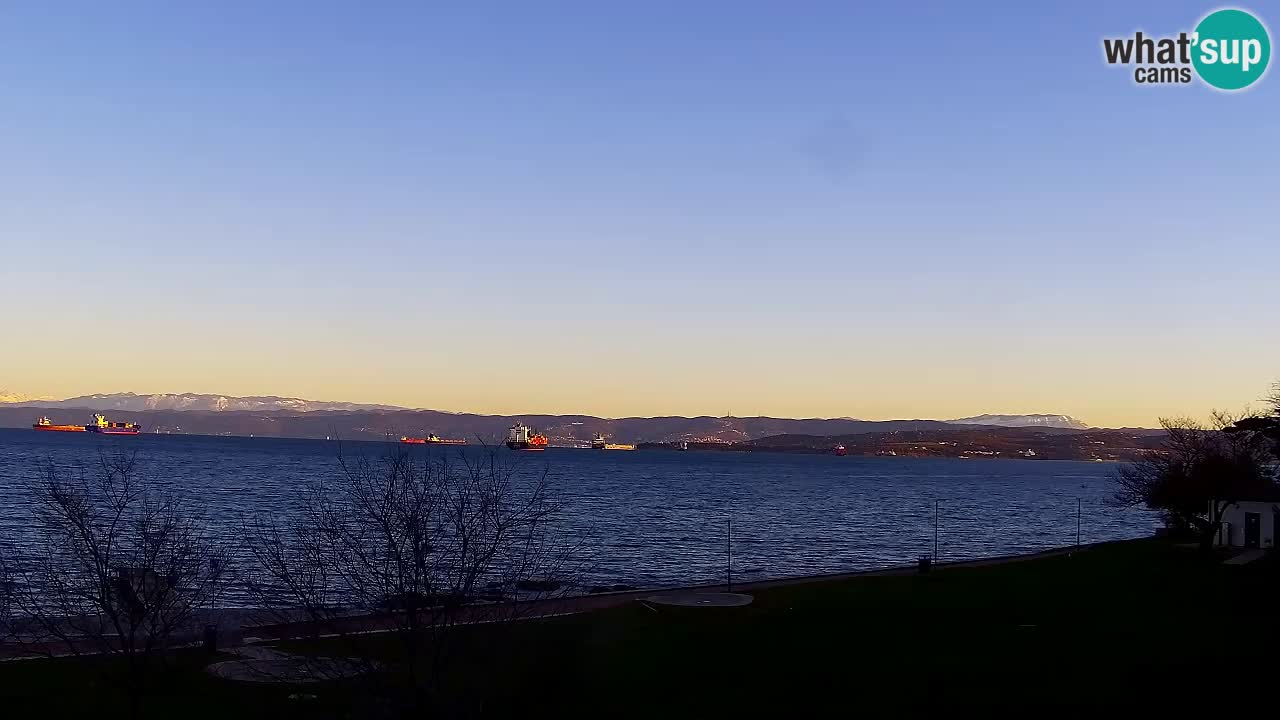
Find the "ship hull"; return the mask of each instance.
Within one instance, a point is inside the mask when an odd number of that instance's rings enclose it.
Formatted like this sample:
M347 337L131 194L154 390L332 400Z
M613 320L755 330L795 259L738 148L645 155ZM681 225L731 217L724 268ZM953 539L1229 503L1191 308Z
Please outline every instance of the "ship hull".
M401 438L400 443L405 444L443 445L459 446L467 444L465 440L459 439L438 439L414 438Z
M32 426L33 429L41 431L54 432L85 432L85 427L81 425L37 425Z
M541 451L545 449L545 445L536 445L524 442L515 442L509 441L505 444L510 450L527 451Z
M101 427L89 426L84 429L89 432L107 435L136 435L140 434L140 428L105 428Z

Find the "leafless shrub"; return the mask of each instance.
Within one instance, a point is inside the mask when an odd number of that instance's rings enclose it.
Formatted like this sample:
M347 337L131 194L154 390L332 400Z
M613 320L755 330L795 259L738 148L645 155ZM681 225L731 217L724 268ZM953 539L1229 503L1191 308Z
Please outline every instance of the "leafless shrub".
M362 634L381 633L394 639L401 660L395 669L413 690L416 703L429 703L460 640L454 628L459 625L502 623L535 614L547 614L576 578L576 550L559 530L560 505L552 498L545 473L528 478L493 450L476 455L423 459L411 450L392 445L379 458L350 457L339 451L337 481L319 484L305 491L296 514L284 519L259 515L243 533L254 570L245 578L257 604L269 611L274 627L259 630L280 637L334 637L368 671L378 666L360 641Z
M162 652L194 638L196 614L212 605L227 567L226 547L207 536L201 515L176 495L151 489L138 472L135 453L101 453L93 471L68 474L48 462L41 477L28 486L36 543L32 557L9 567L14 638L33 654L107 654L121 660L108 666L121 672L122 686L135 713L147 688L147 679Z

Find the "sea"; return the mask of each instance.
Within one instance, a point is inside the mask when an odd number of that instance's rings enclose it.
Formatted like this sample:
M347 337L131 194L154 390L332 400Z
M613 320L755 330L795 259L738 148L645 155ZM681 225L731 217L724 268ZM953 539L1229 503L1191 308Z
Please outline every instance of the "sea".
M663 587L723 581L730 574L738 581L852 571L911 564L925 554L944 562L1024 553L1084 543L1150 536L1159 522L1152 513L1109 505L1116 465L1108 463L1014 459L932 459L754 452L645 450L609 451L551 448L541 453L415 446L411 451L424 454L497 452L526 481L543 476L562 507L561 532L579 546L585 584ZM136 452L137 468L150 484L182 492L205 513L214 532L233 541L245 521L259 515L288 516L308 487L340 477L337 455L379 457L397 446L375 442L143 434L132 438L0 428L0 548L22 548L30 539L30 511L24 488L51 463L65 472L94 468L102 452Z

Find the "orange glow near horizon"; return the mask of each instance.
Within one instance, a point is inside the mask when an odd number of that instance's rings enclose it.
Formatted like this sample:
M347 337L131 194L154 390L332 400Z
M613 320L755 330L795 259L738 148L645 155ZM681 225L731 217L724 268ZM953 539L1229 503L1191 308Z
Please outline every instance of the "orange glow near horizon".
M984 366L921 362L864 361L857 369L835 357L803 363L803 371L780 372L777 359L712 354L647 359L619 356L578 358L544 349L523 354L517 368L509 368L489 352L467 363L432 353L359 357L334 353L324 365L303 364L312 351L279 347L219 352L216 360L181 343L162 348L120 349L105 353L118 361L104 367L77 367L68 354L3 369L8 390L60 398L102 392L208 393L234 396L267 395L391 405L483 414L581 414L608 417L682 415L856 418L861 419L947 419L989 413L1070 415L1097 427L1155 426L1160 417L1181 416L1204 417L1214 408L1237 410L1260 401L1274 377L1263 364L1216 376L1214 384L1178 385L1178 377L1195 370L1184 366L1155 371L1136 363L1126 366L1045 369L1014 358Z

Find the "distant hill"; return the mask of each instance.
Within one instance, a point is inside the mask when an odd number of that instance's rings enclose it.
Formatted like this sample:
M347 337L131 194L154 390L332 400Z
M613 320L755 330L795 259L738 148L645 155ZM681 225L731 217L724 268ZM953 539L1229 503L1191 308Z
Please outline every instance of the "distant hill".
M1090 426L1075 418L1067 415L1044 414L1011 415L1001 414L985 414L976 416L945 421L952 424L978 425L1008 427L1052 427L1088 430Z
M161 394L110 393L80 396L62 400L36 399L13 394L0 395L0 427L27 427L42 413L57 422L84 423L92 411L107 413L113 420L139 422L150 432L273 437L371 439L430 433L498 443L510 425L519 419L546 434L553 444L578 444L599 433L616 442L632 443L653 442L736 443L774 436L835 437L880 432L940 432L959 424L1010 427L1038 427L1048 430L1080 430L1088 426L1066 415L985 415L949 421L925 420L866 421L848 418L692 417L604 418L586 415L488 415L402 408L397 406L309 400L274 396L241 397L195 393Z
M607 418L584 415L490 415L407 409L394 406L315 401L274 396L240 397L188 393L145 395L129 393L87 395L63 400L31 399L8 392L0 398L16 398L17 402L0 401L0 427L27 428L42 414L57 424L86 422L92 412L104 412L111 420L140 423L147 433L365 440L377 441L430 433L492 444L501 444L509 427L519 419L546 434L553 446L583 446L598 432L614 442L635 443L643 447L668 448L681 441L699 449L828 453L839 443L852 455L1099 460L1131 460L1143 451L1160 447L1164 432L1139 429L1099 430L1065 415L982 415L954 420L903 420L873 421L850 419L682 416Z
M1162 448L1165 438L1164 430L1130 429L1101 429L1081 430L1047 427L1009 427L941 423L937 426L921 430L881 431L833 436L785 435L761 438L725 448L734 450L815 453L830 453L836 444L844 445L849 455L891 455L901 457L1006 458L1037 460L1072 460L1133 461L1145 452Z
M445 437L460 437L473 441L500 442L513 422L520 420L546 434L553 444L574 444L587 441L597 432L614 441L627 443L679 441L729 443L782 434L838 435L876 431L920 430L950 427L943 422L927 420L866 421L839 419L815 419L671 417L609 419L585 415L485 415L424 410L388 409L353 411L282 411L134 410L53 406L42 403L25 405L0 405L0 427L28 427L42 414L57 423L84 423L92 411L103 411L113 420L141 423L147 432L273 437L315 438L336 437L357 440L379 440L406 434L419 435L432 432Z
M1097 460L1134 460L1142 451L1161 447L1164 431L1139 429L1083 430L1053 427L1006 427L925 420L870 421L809 419L681 417L607 419L588 416L527 415L519 418L546 433L553 445L581 445L598 432L616 442L638 443L643 448L670 448L680 440L697 449L815 453L830 453L836 444L845 444L850 455ZM107 412L112 420L142 423L145 432L290 438L327 438L350 440L384 440L428 432L492 444L500 444L508 427L518 418L508 416L442 413L436 411L278 412L146 410ZM55 424L85 422L93 409L0 405L0 427L27 428L41 415L48 415Z

